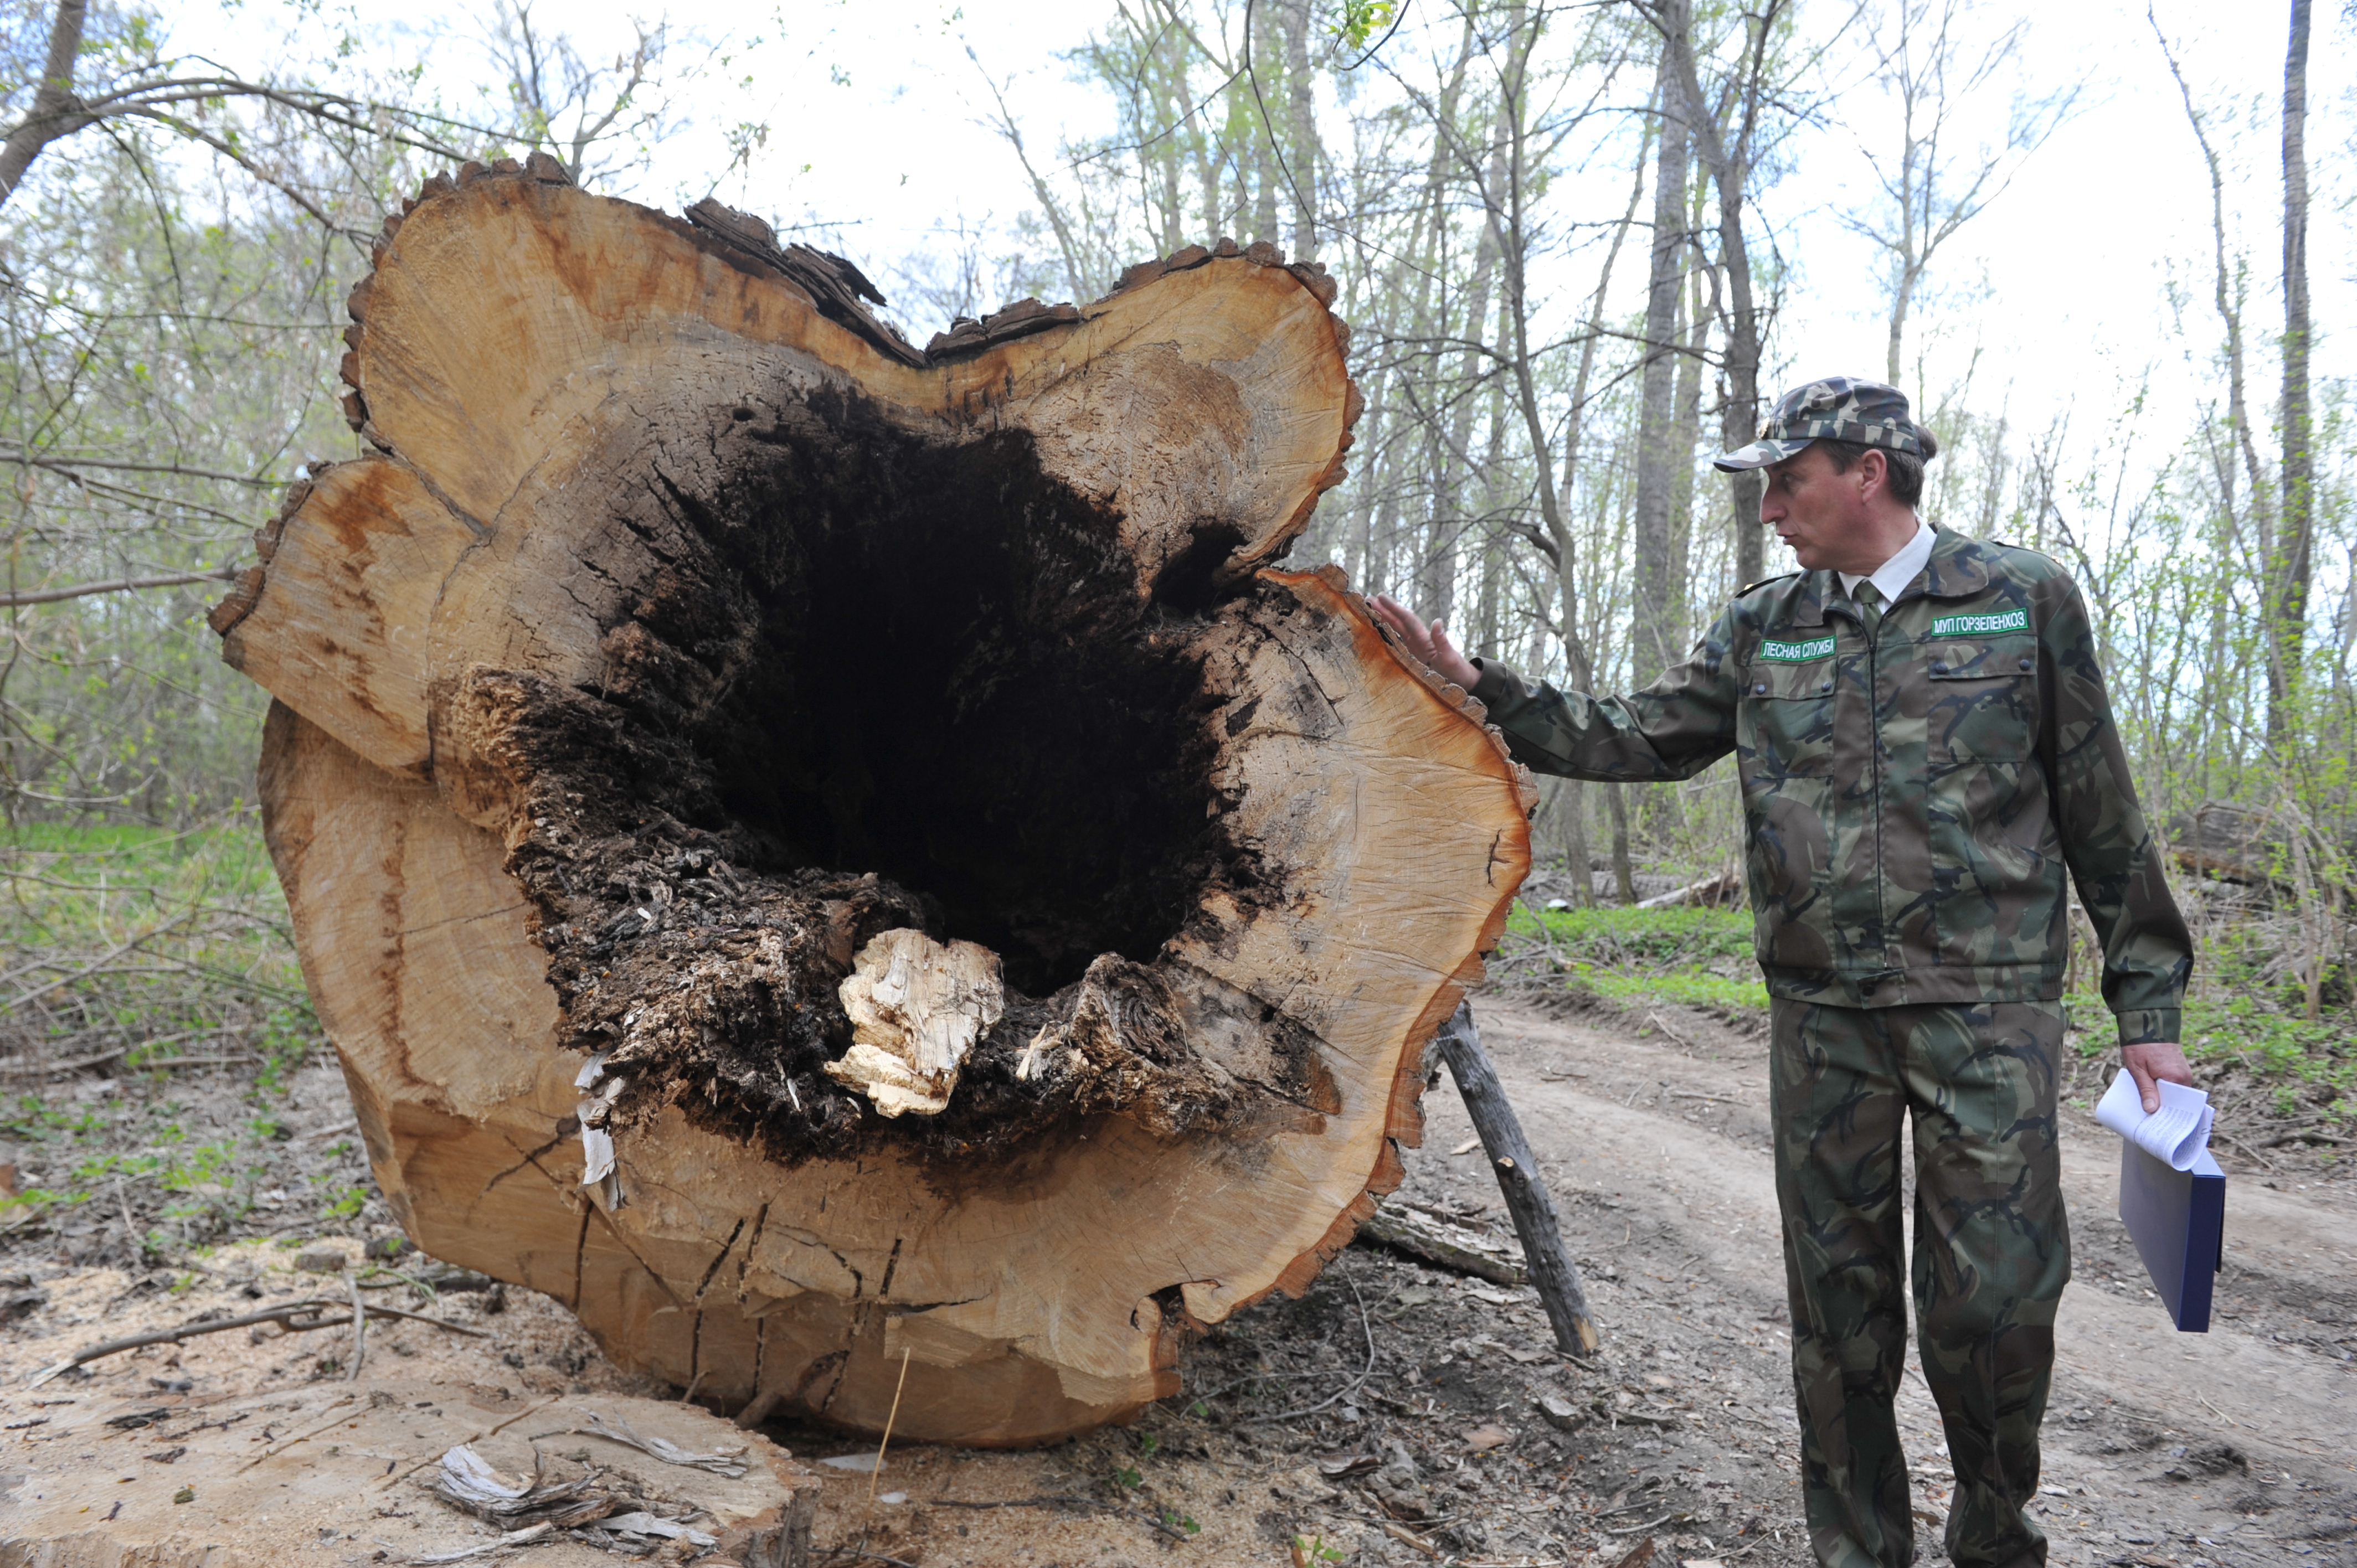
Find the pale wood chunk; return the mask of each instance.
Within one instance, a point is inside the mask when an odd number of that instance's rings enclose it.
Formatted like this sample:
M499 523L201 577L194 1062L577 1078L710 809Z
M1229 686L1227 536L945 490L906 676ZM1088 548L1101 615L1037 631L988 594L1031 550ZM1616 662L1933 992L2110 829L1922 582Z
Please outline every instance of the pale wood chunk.
M964 1058L981 1034L997 1022L1005 1009L997 955L971 941L936 942L920 930L899 929L882 932L858 952L852 975L838 988L853 1026L853 1045L841 1060L827 1067L829 1076L862 1090L883 1116L937 1113L947 1106Z

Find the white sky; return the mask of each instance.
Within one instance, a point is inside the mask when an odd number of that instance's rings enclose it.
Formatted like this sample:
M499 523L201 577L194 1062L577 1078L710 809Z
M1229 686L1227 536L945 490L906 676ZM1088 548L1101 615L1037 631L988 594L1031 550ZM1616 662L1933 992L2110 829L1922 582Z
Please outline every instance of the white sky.
M2007 83L2036 95L2079 83L2079 112L2025 166L2004 196L1941 252L1910 341L1933 344L1926 381L1935 389L1958 379L1977 349L1974 406L2007 409L2018 429L2036 429L2067 410L2083 446L2144 377L2152 377L2154 429L2183 433L2209 368L2187 363L2220 336L2211 309L2208 178L2139 0L2078 0L2068 5L1992 0L1971 21L1992 31L2023 16L2030 26L2026 77ZM1052 161L1059 136L1104 130L1112 117L1103 95L1068 81L1053 51L1078 42L1110 9L1105 0L818 1L780 9L716 12L696 26L735 27L732 75L750 75L744 89L716 79L696 95L696 125L664 149L653 176L633 194L673 206L703 194L729 123L770 124L768 149L722 199L786 220L823 215L855 259L880 264L916 247L937 219L1007 221L1032 204L1016 158L981 122L988 99L981 70L1016 79L1010 96L1038 160ZM1868 97L1842 101L1858 124L1803 133L1794 170L1760 199L1794 272L1777 348L1790 375L1882 371L1885 333L1872 254L1837 219L1867 187L1857 141L1892 134ZM2274 395L2268 337L2279 328L2277 120L2287 2L2262 16L2183 0L2155 0L2232 166L2235 239L2249 257L2255 403ZM2320 5L2310 59L2309 159L2315 195L2310 249L2320 375L2357 372L2357 353L2334 329L2353 317L2352 130L2357 120L2352 26ZM288 7L259 3L171 12L175 43L236 61L282 58ZM595 47L624 37L630 0L577 0L544 16ZM1610 219L1626 198L1623 168L1556 188L1560 219ZM446 41L425 57L448 81L471 68ZM2182 337L2168 305L2172 276L2190 292ZM1438 7L1413 0L1399 50ZM1846 7L1815 0L1803 26L1828 27ZM355 7L363 29L378 27L376 0ZM1565 297L1592 287L1592 279L1560 278ZM452 27L481 12L450 7ZM939 322L909 320L919 340Z

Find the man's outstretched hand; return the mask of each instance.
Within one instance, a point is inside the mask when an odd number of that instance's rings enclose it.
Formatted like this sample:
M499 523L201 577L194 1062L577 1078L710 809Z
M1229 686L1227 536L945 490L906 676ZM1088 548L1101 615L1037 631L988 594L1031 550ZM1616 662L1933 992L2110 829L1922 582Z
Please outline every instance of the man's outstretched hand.
M2144 1111L2147 1115L2158 1112L2160 1106L2159 1081L2172 1082L2190 1088L2194 1086L2181 1047L2174 1042L2144 1042L2122 1047L2123 1063L2140 1092Z
M1445 622L1437 618L1427 628L1415 614L1387 596L1378 595L1368 600L1372 612L1398 635L1412 654L1447 678L1470 692L1480 678L1480 671L1453 646L1445 630Z

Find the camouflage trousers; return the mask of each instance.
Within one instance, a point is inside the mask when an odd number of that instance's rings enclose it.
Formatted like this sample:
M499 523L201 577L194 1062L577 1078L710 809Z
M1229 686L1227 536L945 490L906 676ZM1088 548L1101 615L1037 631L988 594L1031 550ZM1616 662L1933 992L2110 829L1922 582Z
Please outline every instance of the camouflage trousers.
M2040 1424L2050 1385L2056 1305L2071 1270L2055 1135L2061 1012L2053 1003L1849 1008L1774 1001L1771 1107L1792 1318L1793 1370L1803 1450L1805 1513L1816 1558L1828 1568L1905 1568L1916 1552L1907 1469L1892 1408L1907 1350L1900 1157L1902 1122L1912 1123L1916 1181L1912 1286L1922 1372L1940 1410L1956 1478L1946 1525L1947 1552L1959 1568L2035 1568L2046 1562L2047 1541L2023 1509L2037 1492Z

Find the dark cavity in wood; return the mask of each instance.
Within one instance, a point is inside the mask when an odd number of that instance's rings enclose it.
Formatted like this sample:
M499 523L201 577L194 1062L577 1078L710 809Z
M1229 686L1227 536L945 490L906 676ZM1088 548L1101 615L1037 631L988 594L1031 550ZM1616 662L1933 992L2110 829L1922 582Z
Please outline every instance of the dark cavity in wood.
M595 690L561 687L533 671L475 668L434 688L438 775L474 798L507 801L511 869L530 894L570 1040L625 1082L611 1119L623 1142L665 1106L787 1164L891 1144L928 1156L969 1161L1093 1114L1125 1113L1166 1136L1220 1123L1273 1092L1312 1111L1330 1093L1308 1034L1238 993L1282 1069L1277 1082L1243 1083L1195 1059L1199 1018L1152 966L1211 887L1253 901L1257 852L1230 841L1211 779L1219 744L1197 645L1220 601L1264 592L1256 584L1172 583L1200 564L1184 553L1157 583L1142 583L1111 511L1044 475L1028 433L1000 430L953 441L912 430L834 389L805 397L779 388L651 432L608 483L615 541L641 542L662 564L603 633L607 666ZM1006 1015L974 1047L946 1112L887 1121L823 1071L852 1041L836 990L866 941L901 926L983 943L1002 957ZM1035 1036L1079 1018L1105 1020L1100 1039L1125 1066L1078 1080L1057 1059L1025 1079L1015 1068ZM596 572L600 535L589 526L581 553Z

